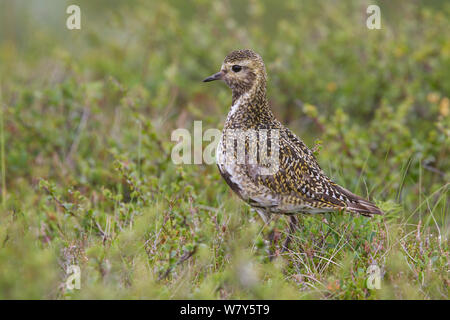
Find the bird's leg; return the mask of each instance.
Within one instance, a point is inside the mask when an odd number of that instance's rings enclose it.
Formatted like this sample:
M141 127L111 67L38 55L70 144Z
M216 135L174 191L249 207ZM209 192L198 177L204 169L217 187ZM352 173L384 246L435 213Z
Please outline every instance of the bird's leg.
M271 216L267 209L266 210L262 208L260 208L256 209L257 212L262 219L265 225L268 225L272 219L271 220Z
M256 209L257 212L260 216L264 222L265 226L264 227L269 225L273 220L277 221L279 217L278 215L272 215L268 209L258 208L260 209ZM275 256L275 255L272 249L279 238L276 231L276 222L275 225L269 233L268 239L270 243L269 252L269 260L271 261Z
M298 222L297 217L294 215L290 215L290 219L287 232L287 236L285 240L281 251L282 253L288 250L288 247L292 239L293 234L295 233Z

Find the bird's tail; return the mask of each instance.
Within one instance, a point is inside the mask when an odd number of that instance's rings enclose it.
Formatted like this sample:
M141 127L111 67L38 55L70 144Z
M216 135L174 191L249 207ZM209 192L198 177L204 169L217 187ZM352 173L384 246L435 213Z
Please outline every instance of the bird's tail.
M384 212L371 202L359 196L354 194L348 190L342 187L340 187L342 193L346 195L348 199L347 204L346 210L366 216L371 217L374 215L384 215Z
M380 210L377 206L370 202L366 200L363 201L359 200L356 202L349 202L346 209L352 212L362 214L362 215L371 217L376 214L379 215L384 215L384 212Z

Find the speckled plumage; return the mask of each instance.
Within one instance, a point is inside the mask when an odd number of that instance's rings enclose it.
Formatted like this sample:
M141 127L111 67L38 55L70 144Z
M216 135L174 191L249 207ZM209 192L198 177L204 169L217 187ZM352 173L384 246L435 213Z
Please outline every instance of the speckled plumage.
M270 109L266 95L266 73L264 63L261 57L251 50L239 50L231 52L225 59L219 72L203 81L224 80L232 90L232 106L225 123L221 140L217 149L217 160L223 160L227 151L225 140L227 136L236 130L279 130L279 169L274 175L262 175L254 168L256 164L218 161L218 167L223 177L230 187L245 201L257 210L263 218L273 213L291 214L298 213L313 213L335 211L348 211L368 216L383 213L375 205L331 181L320 167L311 151L296 135L277 120ZM232 68L239 69L236 73Z

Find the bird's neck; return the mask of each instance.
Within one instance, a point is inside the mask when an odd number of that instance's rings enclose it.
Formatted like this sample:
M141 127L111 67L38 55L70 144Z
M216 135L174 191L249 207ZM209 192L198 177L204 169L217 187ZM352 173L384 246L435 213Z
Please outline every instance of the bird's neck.
M270 108L266 94L266 85L265 81L257 81L250 89L246 91L232 90L232 106L227 118L226 127L252 127L257 126L261 123L266 123L275 118Z

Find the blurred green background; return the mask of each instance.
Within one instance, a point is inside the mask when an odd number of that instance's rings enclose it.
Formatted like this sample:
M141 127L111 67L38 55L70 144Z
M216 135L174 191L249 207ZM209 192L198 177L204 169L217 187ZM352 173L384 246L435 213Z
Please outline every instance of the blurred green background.
M450 3L446 1L137 1L0 0L0 142L1 146L0 299L169 298L406 299L448 299L448 265L450 149ZM223 84L204 84L200 80L217 71L229 51L249 47L260 53L266 63L270 102L275 115L310 146L322 145L316 157L324 170L338 183L363 196L372 198L387 214L373 219L333 214L303 217L290 251L280 255L286 222L283 217L267 226L227 188L214 165L174 165L171 160L171 132L178 127L192 130L194 120L203 120L203 130L222 127L231 102L231 91ZM66 7L74 3L81 7L81 30L66 29ZM70 290L65 286L67 266L75 264L81 267L81 290ZM381 9L381 30L369 30L366 26L368 4L378 4ZM367 269L372 263L380 267L382 275L381 290L367 288Z

